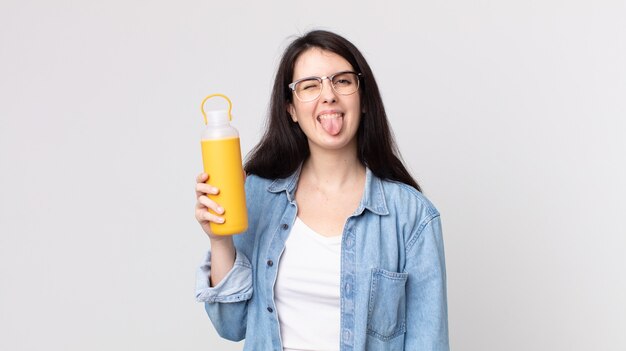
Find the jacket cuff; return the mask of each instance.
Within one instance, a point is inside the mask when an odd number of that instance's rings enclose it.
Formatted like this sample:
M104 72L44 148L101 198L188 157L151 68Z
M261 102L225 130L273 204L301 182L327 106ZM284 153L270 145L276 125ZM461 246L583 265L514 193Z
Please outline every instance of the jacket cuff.
M217 303L215 302L227 303L231 303L243 301L250 299L253 291L252 282L252 268L248 259L243 253L236 249L236 256L234 264L232 268L222 280L215 287L210 287L209 279L211 270L211 252L209 251L204 262L199 268L197 272L196 287L196 300L200 302Z

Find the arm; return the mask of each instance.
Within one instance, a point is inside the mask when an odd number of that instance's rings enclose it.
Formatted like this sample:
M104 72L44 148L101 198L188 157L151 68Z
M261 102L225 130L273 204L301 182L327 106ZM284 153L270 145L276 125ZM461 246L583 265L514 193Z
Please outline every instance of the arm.
M211 249L202 265L198 270L196 285L196 299L200 302L205 302L205 309L219 335L230 340L237 341L245 339L247 314L247 301L252 297L252 267L247 256L236 247L243 248L242 236L238 236L234 240L232 236L218 236L212 233L210 226L210 222L222 223L223 219L217 215L210 213L209 208L218 214L224 213L218 204L208 198L206 194L216 194L219 190L205 183L209 175L202 174L197 177L196 194L197 199L196 208L196 218L210 239Z
M410 239L406 251L406 261L405 272L409 274L406 287L407 301L407 331L405 337L405 350L428 350L445 351L449 350L447 307L445 261L440 218L438 215L427 220L426 225L419 225L416 231Z
M232 268L235 261L235 250L232 236L221 236L213 234L211 228L211 223L224 223L224 218L218 215L225 213L222 207L207 196L218 194L219 190L206 182L209 174L203 173L197 177L196 192L196 196L197 200L195 210L196 218L202 228L210 239L212 254L213 266L213 273L210 279L210 286L218 284ZM215 214L211 213L210 208Z
M211 238L210 244L212 256L211 259L212 273L209 277L209 282L212 287L220 283L232 268L234 264L236 256L236 252L233 241L232 236L225 236L221 238Z
M198 269L196 287L196 299L200 302L205 302L205 309L219 335L228 340L239 341L246 337L247 304L253 293L252 278L252 268L250 262L242 252L237 250L235 256L235 260L232 267L216 286L210 286L211 275L211 251L207 255L204 264Z

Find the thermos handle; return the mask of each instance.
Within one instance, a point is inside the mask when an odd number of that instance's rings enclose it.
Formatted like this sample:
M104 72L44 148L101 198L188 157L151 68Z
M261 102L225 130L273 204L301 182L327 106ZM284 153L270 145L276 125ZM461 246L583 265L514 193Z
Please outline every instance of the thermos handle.
M222 94L211 94L204 98L204 99L201 104L201 110L204 118L205 124L208 124L206 113L205 114L204 108L205 102L209 99L213 97L221 97L227 100L229 107L228 112L229 120L232 121L232 113L231 115L232 107L232 103L230 99L226 96Z

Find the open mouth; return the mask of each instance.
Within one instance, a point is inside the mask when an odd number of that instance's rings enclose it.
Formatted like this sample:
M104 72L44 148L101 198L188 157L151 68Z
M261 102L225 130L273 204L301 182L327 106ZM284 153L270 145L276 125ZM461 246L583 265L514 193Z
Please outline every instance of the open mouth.
M324 130L329 134L333 136L338 134L341 130L343 124L343 120L344 114L342 113L324 113L326 114L321 114L317 116L317 120L321 125Z

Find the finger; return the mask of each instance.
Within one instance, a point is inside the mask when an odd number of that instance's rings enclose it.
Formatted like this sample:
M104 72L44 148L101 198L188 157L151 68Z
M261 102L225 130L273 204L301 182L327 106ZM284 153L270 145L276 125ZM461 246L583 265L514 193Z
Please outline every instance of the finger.
M214 201L203 195L198 198L198 202L200 203L209 209L218 214L224 214L224 209L218 204Z
M195 207L197 209L205 209L207 208L203 205L198 201L197 200Z
M220 223L220 224L225 222L225 220L224 218L211 213L207 211L206 210L203 217L205 221L213 222L216 223Z
M199 174L196 179L196 182L206 182L204 181L208 180L208 174L203 172L204 173Z
M226 222L224 218L206 211L206 210L205 210L200 209L196 210L196 219L200 222L207 222L222 223Z
M196 178L196 183L198 184L205 183L208 179L208 174L203 172L204 173L200 173ZM196 188L196 197L197 197L203 194L199 193L197 189Z
M197 183L196 186L196 197L198 197L205 194L215 195L219 193L219 189L215 187L208 184L202 183Z

